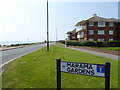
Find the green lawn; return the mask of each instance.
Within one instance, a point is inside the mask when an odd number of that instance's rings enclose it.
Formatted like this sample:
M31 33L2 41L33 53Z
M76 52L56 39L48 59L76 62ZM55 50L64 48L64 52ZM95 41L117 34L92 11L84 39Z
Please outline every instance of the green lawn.
M120 51L120 47L93 47L91 48L96 48L109 50ZM66 46L64 44L58 42L56 45ZM86 45L86 47L87 47L87 46Z
M66 45L58 42L55 44L58 45L64 46Z
M51 45L49 53L45 48L42 49L29 54L22 57L9 64L7 68L5 70L2 76L3 80L2 82L3 84L3 88L56 88L56 58L61 58L63 62L64 61L68 61L77 62L88 63L105 64L106 61L110 61L111 63L111 88L117 88L118 86L118 61L101 57L99 56L89 54L78 51L73 50L61 47L53 46L52 47ZM98 77L87 76L75 74L63 73L62 71L62 88L104 88L104 78Z
M97 48L109 50L120 51L120 47L97 47Z

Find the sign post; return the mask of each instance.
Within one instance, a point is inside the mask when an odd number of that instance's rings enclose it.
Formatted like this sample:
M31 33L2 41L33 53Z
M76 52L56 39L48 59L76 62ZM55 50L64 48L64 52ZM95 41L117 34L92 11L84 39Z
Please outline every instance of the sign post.
M61 63L61 59L57 59L57 90L61 90L61 72L63 72L77 74L85 75L90 76L101 77L105 78L105 90L110 90L110 62L106 62L106 65L100 64L83 63L74 62L70 62L62 61Z
M56 65L57 69L57 90L61 90L61 59L57 59L57 67Z
M110 90L110 62L106 62L105 75L105 90Z

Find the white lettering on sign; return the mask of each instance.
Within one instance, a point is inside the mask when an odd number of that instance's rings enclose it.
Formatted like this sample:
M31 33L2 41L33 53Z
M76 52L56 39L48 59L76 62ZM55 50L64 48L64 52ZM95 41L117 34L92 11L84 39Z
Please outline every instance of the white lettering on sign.
M101 77L105 77L105 65L95 64L83 63L69 62L61 62L61 72L65 72L70 73L79 74L93 76Z

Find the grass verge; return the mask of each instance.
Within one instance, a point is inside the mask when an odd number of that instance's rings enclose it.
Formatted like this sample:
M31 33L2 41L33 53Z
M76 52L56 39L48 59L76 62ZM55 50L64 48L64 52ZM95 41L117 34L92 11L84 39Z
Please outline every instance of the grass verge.
M110 61L111 63L111 88L118 88L118 61L101 57L99 56L94 55L78 51L64 48L63 47L51 46L49 52L44 48L29 54L22 57L9 64L8 66L3 73L2 77L3 81L2 80L3 86L3 88L56 88L56 58L60 58L64 61L80 62L85 63L106 64L105 63L105 62ZM98 77L87 76L75 74L63 73L62 71L62 88L104 88L104 78Z
M95 47L97 48L109 50L120 51L120 47Z
M66 45L58 42L57 42L56 46L57 45L65 46Z

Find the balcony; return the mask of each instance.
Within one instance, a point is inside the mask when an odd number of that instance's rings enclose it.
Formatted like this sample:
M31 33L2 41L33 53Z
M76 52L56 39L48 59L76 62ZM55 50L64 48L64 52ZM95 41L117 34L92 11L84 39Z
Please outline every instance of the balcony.
M71 34L67 34L68 38L70 35Z
M77 38L80 38L80 35L77 35Z
M77 35L77 38L83 38L85 36L83 35Z
M80 27L76 29L76 32L83 30L87 29L86 28L86 26L80 26Z

